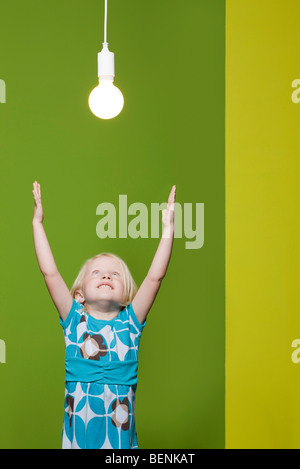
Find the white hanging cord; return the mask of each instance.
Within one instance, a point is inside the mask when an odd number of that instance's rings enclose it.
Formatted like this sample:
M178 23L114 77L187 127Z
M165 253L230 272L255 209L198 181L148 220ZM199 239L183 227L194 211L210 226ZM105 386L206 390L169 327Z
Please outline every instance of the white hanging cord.
M104 22L104 43L107 43L107 0L105 0L105 13L104 17L105 15Z

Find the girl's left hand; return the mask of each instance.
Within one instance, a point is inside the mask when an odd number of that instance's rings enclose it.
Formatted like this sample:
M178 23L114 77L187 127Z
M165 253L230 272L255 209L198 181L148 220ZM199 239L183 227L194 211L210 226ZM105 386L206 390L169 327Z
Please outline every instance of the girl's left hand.
M34 199L35 204L34 209L33 219L34 223L36 221L42 223L43 221L44 216L43 215L43 211L41 199L41 192L40 185L36 180L33 184L33 189L32 191Z
M176 186L174 185L171 190L168 200L167 209L163 210L162 213L162 220L164 227L174 226L174 222L175 199L176 193Z

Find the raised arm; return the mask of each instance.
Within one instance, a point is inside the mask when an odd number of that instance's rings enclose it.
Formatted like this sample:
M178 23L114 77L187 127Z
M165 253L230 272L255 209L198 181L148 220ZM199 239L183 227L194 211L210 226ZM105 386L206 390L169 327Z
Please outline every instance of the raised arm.
M39 266L52 299L62 319L65 320L71 308L73 299L68 288L57 269L54 259L43 225L43 210L42 206L40 185L35 181L33 185L33 194L35 203L32 223L34 244L36 254Z
M167 209L162 211L162 219L164 227L161 239L150 268L136 295L133 300L132 305L138 319L141 324L144 322L157 294L167 270L171 255L174 237L174 211L175 205L176 186L173 186L168 199Z

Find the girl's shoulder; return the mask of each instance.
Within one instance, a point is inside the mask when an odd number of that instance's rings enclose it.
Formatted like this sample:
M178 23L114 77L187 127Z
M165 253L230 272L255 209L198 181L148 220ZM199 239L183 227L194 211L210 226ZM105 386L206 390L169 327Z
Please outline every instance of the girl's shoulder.
M83 305L73 298L73 300L71 308L65 320L63 322L61 318L60 319L60 323L64 329L68 327L73 319L77 318L79 323L81 319L85 314Z
M119 316L118 316L121 320L126 318L129 322L129 324L139 331L142 331L146 324L146 320L142 325L138 320L137 317L131 303L125 307L124 308L124 309L120 311Z

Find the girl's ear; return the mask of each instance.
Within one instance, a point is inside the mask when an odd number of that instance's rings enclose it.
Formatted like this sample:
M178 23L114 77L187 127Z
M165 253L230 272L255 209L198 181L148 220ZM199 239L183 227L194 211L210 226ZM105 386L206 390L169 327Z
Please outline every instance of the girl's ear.
M85 299L81 291L82 290L76 290L75 295L75 300L82 304L84 303Z

